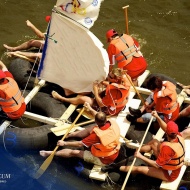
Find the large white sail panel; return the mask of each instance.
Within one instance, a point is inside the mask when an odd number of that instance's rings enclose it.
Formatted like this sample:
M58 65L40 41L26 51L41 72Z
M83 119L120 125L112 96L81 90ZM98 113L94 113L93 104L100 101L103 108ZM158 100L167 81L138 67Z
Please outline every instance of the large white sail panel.
M84 26L88 28L91 28L96 20L97 20L101 3L104 0L57 0L56 7L57 10L63 14L64 14L69 17L78 22Z
M39 79L40 78L50 82L58 84L62 87L70 90L77 93L84 92L88 92L92 91L92 85L95 80L101 80L105 79L108 73L109 69L109 60L107 52L103 47L103 45L96 36L87 29L69 18L65 17L53 12L51 17L51 21L48 36L43 53L43 58L41 63L41 70L39 75Z

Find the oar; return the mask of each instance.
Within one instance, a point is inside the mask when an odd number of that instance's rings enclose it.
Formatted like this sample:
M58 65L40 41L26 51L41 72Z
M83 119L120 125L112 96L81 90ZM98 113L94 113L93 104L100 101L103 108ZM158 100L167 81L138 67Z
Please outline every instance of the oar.
M142 102L145 107L146 105L144 99L140 94L136 88L131 80L127 74L126 72L127 79L128 79L130 83L133 87L138 96Z
M34 178L37 179L43 174L48 167L52 161L56 151L57 150L59 146L57 145L51 154L44 162L38 170L37 173L36 173ZM84 106L83 108L78 115L70 127L62 138L61 140L64 140L68 134L74 126L77 121L82 114L85 108Z
M143 144L145 138L147 134L151 124L154 117L152 116L150 120L146 130L143 137L138 149L137 152L139 152ZM131 166L130 167L125 179L125 180L121 189L122 190L124 190L126 184L128 180L130 174L135 163L136 159L136 157L135 157Z
M124 9L125 13L126 27L126 32L129 36L128 22L128 17L127 8L130 6L128 5L124 7L121 7Z

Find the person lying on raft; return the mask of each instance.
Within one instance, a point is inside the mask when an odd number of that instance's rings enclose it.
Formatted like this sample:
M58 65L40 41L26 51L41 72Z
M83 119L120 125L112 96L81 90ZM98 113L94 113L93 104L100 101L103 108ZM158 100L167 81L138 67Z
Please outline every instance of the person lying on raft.
M80 141L63 141L59 140L57 143L58 146L65 146L84 147L88 149L86 150L74 150L66 148L63 149L56 152L55 155L58 156L66 158L73 157L77 157L83 159L87 162L102 166L113 163L114 161L117 157L119 153L120 148L120 144L119 140L120 136L120 129L116 122L112 120L107 120L106 118L106 114L102 112L96 112L95 115L95 121L97 125L92 127L87 128L81 131L75 132L74 131L74 135L71 134L67 137L82 137L84 138ZM39 152L41 156L45 157L49 156L52 152L53 151L47 151L43 150Z
M190 85L188 85L186 86L178 82L177 81L177 86L178 84L181 88L182 86L183 91L189 96L190 96Z
M122 69L115 68L112 72L115 77L116 82L118 83L111 83L108 81L104 81L100 82L100 83L96 81L93 83L93 87L95 99L85 95L79 95L75 97L70 98L61 96L61 95L54 91L53 90L52 95L54 98L64 102L66 102L77 105L86 103L87 102L97 111L101 110L102 111L106 113L108 115L117 115L125 106L128 100L127 100L130 90L131 83L130 80L130 76L126 77L126 73L125 75Z
M177 118L179 114L179 103L177 102L177 98L176 87L174 84L169 81L163 81L158 77L152 76L147 82L147 89L151 90L152 94L146 99L145 105L142 106L141 109L134 109L131 107L129 107L129 112L131 113L126 116L127 120L132 122L134 121L144 123L149 122L149 121L151 117L151 112L154 108L157 111L165 122L172 121L170 120L175 121Z
M166 124L158 115L156 111L152 111L152 115L156 117L160 126L166 133L167 141L161 142L163 143L160 142L156 139L151 140L150 142L145 145L142 146L139 152L137 150L134 155L134 156L141 159L149 165L147 166L133 166L131 172L134 173L139 173L152 177L160 179L165 181L169 181L169 182L173 181L177 178L179 174L184 161L185 150L184 149L184 139L178 131L178 127L176 123L172 121L170 121ZM146 157L141 154L143 152L149 152L152 150L156 158L156 160L152 160ZM109 165L111 166L106 166L102 168L103 171L107 171L112 170L117 168L114 164L113 166ZM119 166L120 171L127 172L129 171L130 167L131 166Z
M0 63L0 107L2 111L1 111L0 115L2 115L6 114L7 117L11 119L19 119L24 113L26 109L26 105L24 101L24 97L23 97L19 88L11 73L10 73L5 65L1 60Z
M44 42L45 34L43 33L37 28L28 20L26 22L27 26L31 28L38 37L44 39L42 40L38 40L32 39L18 46L13 47L11 46L6 45L8 44L3 44L3 45L7 50L11 52L16 51L23 50L27 50L33 47L35 47L42 50L44 45Z

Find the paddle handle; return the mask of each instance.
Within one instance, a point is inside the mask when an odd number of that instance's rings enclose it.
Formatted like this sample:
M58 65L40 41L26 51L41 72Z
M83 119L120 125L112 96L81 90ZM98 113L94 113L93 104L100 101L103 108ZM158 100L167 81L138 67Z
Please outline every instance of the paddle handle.
M145 102L143 98L138 91L131 80L127 74L126 73L127 79L128 79L130 83L133 87L138 96L142 102L144 106L146 106Z
M79 118L81 116L85 109L85 108L84 106L74 121L68 129L66 133L64 135L61 140L63 141L71 130L75 125ZM58 144L53 151L52 154L56 154L55 153L57 150L59 146Z
M128 14L127 7L128 9L129 5L123 7L122 6L123 10L124 8L125 14L126 28L126 34L130 35L129 34L128 21Z
M139 152L143 144L144 140L145 139L147 134L152 122L154 117L152 116L150 120L146 130L143 137L138 149L137 152ZM128 180L129 176L136 161L136 157L135 157L131 166L130 167L125 179L125 180L121 189L121 190L125 190L124 189Z

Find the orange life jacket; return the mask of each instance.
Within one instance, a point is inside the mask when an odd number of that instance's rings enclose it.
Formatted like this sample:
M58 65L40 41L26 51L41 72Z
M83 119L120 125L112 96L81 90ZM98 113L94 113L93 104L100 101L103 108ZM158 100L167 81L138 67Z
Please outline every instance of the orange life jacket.
M180 136L178 134L177 139L178 137L178 142L163 142L160 147L160 151L161 150L163 146L168 146L172 148L175 153L174 157L172 158L171 159L168 163L162 166L163 169L168 170L175 170L179 168L183 165L185 153L184 146L185 146L184 139Z
M156 111L166 114L168 114L172 113L177 109L178 105L177 99L176 86L172 83L168 81L164 81L162 85L166 88L165 89L158 92L154 93L154 101L156 105L155 106ZM158 97L158 93L161 92L161 96L165 96L163 97Z
M106 90L104 98L103 98L102 102L105 106L109 108L112 107L113 110L117 108L120 108L125 106L128 100L128 96L130 91L129 89L131 88L128 88L120 84L114 83L109 84L106 88ZM117 96L118 94L118 98Z
M9 77L5 77L7 78L4 80L8 80L8 83L0 85L0 90L1 90L5 93L6 99L0 98L0 105L2 109L5 113L17 111L21 106L21 105L24 101L24 99L21 94L21 91L20 91L18 86L15 80Z
M119 69L120 68L122 68L132 61L133 57L139 57L143 55L141 54L140 53L140 52L137 46L136 46L132 37L128 35L124 34L123 34L120 38L114 39L109 43L114 45L116 49L115 56L115 60L117 61Z
M94 156L99 157L107 157L112 155L118 152L120 148L120 144L119 140L120 134L120 129L118 125L115 121L110 119L111 120L109 120L111 124L109 128L105 130L101 130L98 126L94 127L93 131L94 131L99 138L100 139L100 143L93 144L91 147L91 152Z

